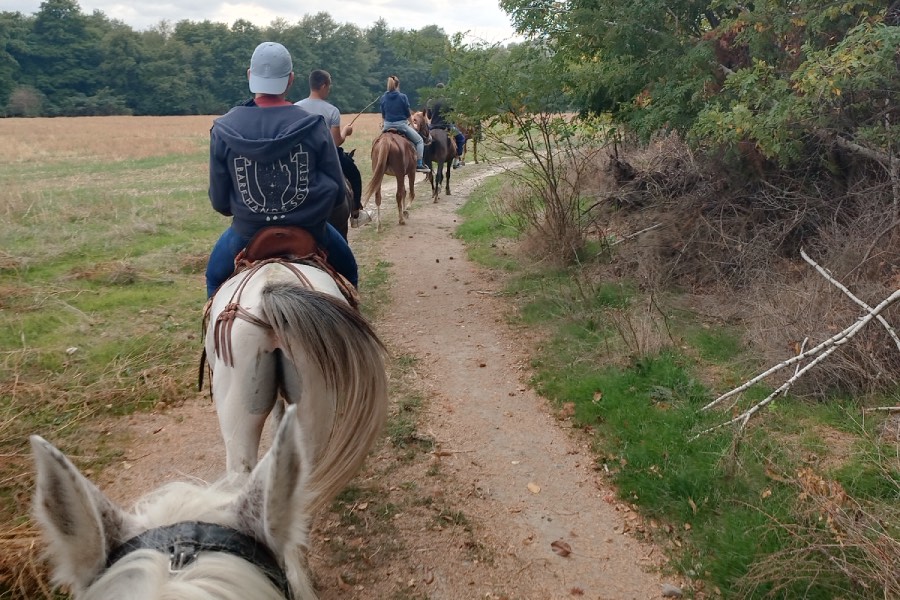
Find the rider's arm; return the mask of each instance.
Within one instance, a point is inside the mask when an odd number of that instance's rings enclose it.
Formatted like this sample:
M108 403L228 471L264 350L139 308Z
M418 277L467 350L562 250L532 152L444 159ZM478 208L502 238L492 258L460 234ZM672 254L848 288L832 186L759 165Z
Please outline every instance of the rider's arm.
M339 125L337 126L332 126L330 130L336 146L341 146L347 138L352 134L353 130L352 126L348 125L342 129Z
M336 205L344 199L343 193L345 188L344 177L337 152L337 146L332 139L322 136L321 139L322 142L317 149L318 163L317 167L321 174L333 180L337 183L338 193L331 201Z
M220 153L224 151L224 144L218 141L214 126L210 133L209 193L211 204L214 210L226 216L231 216L231 210L230 203L232 187L231 179L226 160Z

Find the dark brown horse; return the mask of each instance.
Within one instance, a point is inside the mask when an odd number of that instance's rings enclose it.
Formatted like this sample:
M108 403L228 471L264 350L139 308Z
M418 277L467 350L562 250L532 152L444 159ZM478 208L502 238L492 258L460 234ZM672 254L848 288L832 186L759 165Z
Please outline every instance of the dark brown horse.
M396 198L399 216L399 225L405 225L405 220L409 215L408 209L415 197L414 184L417 160L415 148L405 135L395 131L389 131L381 134L373 141L371 153L373 172L372 178L366 187L363 197L364 205L374 192L376 207L376 229L380 231L381 184L385 174L394 175L397 180L397 187ZM408 180L410 201L406 202L406 191L405 180Z
M339 155L344 176L344 188L343 201L338 203L332 211L329 221L347 241L348 238L348 224L351 216L358 216L362 189L361 176L353 160L355 149L346 154L339 148Z
M411 116L410 120L414 128L422 134L423 130L430 135L431 141L425 145L423 161L431 170L426 176L432 188L433 201L437 202L442 183L445 182L445 195L451 195L450 186L450 178L453 160L456 156L456 145L446 129L435 128L428 131L428 121L423 112L416 112ZM432 163L437 163L437 170L432 167Z

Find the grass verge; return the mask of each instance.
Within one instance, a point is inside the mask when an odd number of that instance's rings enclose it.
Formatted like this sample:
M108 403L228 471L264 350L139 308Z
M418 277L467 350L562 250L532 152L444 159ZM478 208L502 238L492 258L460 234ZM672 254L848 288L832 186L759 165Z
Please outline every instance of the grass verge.
M566 417L593 437L597 470L605 474L621 498L644 516L631 532L651 539L668 549L673 567L692 583L686 592L694 597L881 598L900 594L900 578L895 567L900 559L900 461L897 453L900 425L895 417L864 412L867 404L885 399L849 399L819 404L784 397L756 419L740 438L727 428L696 437L698 433L729 419L726 414L700 409L715 396L712 388L726 390L745 379L748 370L759 367L741 341L741 328L706 322L689 311L668 311L627 279L598 278L598 266L584 263L573 269L550 269L524 260L514 251L515 236L491 206L501 183L491 181L475 192L460 213L465 219L456 234L467 243L470 257L482 265L508 273L507 293L514 303L516 324L539 330L541 342L533 351L533 385ZM759 385L745 393L748 398L762 398L771 391Z

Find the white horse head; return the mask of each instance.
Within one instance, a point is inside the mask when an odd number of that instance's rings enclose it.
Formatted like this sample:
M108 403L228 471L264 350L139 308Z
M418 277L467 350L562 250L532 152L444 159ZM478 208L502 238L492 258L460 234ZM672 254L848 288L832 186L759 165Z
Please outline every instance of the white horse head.
M311 450L294 407L288 408L269 451L239 488L224 481L207 487L184 483L169 484L141 499L131 513L122 509L85 478L64 454L38 435L30 437L37 472L34 513L47 539L55 583L69 586L77 600L150 600L163 598L185 600L312 599L316 597L304 565L311 513L318 492L310 487Z

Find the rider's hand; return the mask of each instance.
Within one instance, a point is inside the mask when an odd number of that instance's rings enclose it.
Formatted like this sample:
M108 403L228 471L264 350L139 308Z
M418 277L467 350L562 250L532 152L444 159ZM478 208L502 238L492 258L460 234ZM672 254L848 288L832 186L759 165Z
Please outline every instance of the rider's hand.
M350 124L344 128L343 134L342 134L344 138L349 137L353 132L353 128Z

